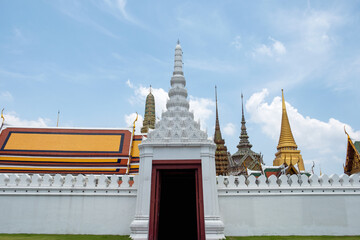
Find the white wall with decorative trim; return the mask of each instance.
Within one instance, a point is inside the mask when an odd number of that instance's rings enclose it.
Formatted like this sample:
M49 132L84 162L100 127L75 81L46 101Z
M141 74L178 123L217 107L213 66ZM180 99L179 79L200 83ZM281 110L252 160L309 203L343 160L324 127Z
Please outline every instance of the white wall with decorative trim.
M299 176L293 175L290 177L283 175L279 178L272 176L267 180L263 175L256 179L253 175L246 179L244 176L217 177L220 211L225 227L225 235L230 236L275 235L360 235L360 203L360 188L359 175L352 175L350 178L346 175L339 176L335 175L318 177L314 175L309 178L304 175Z
M133 218L135 211L137 188L136 184L137 176L96 176L92 175L84 176L80 175L76 176L69 175L65 176L56 175L53 177L49 175L40 176L36 174L31 177L29 175L5 174L0 174L0 233L37 233L60 234L95 234L130 235L130 224ZM123 181L119 186L119 180Z
M253 175L249 177L239 176L217 177L217 184L220 214L225 226L225 236L273 235L360 235L360 179L359 175L346 176L328 175L306 177L293 175L289 177L283 175L279 178L272 176L268 179L262 176L256 179ZM135 215L138 176L97 176L93 175L81 176L74 176L70 175L62 176L14 174L0 174L0 233L42 233L65 234L103 234L130 235L130 225Z

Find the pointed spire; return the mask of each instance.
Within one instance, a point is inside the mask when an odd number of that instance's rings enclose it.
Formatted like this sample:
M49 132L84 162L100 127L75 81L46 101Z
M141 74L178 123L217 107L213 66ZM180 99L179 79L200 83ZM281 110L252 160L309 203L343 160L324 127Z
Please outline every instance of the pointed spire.
M272 164L275 166L279 166L285 163L287 164L298 165L300 171L305 171L303 160L299 150L297 148L291 129L286 109L286 107L283 90L282 88L282 112L281 129L278 146L277 147L278 152L274 154L276 157Z
M287 113L286 108L283 90L282 88L282 116L281 127L281 131L277 148L278 150L281 148L286 147L297 148L291 129Z
M217 95L217 88L215 85L215 90L216 110L216 121L215 125L214 142L216 145L215 160L216 170L216 174L219 175L227 175L228 163L228 159L227 148L225 145L225 141L222 137L220 127L218 112Z
M183 71L182 66L183 68L182 55L182 50L179 39L178 41L175 50L174 68L174 69L173 75L183 75Z
M156 129L147 135L148 138L142 143L157 142L203 142L210 143L211 141L205 132L200 129L200 124L194 121L194 114L189 111L189 102L187 98L188 95L186 87L186 81L183 72L182 53L183 55L179 40L175 48L174 71L170 81L171 87L168 93L169 98L166 104L166 110L161 115L161 120L156 125Z
M237 146L238 150L239 149L247 148L250 149L252 146L249 141L248 138L249 138L248 134L247 136L246 123L244 115L243 100L243 94L241 94L242 108L242 118L241 125L242 123L241 130L240 141L238 145Z
M155 127L155 100L153 95L151 92L151 84L150 86L149 93L146 98L145 111L144 119L143 122L143 126L141 129L141 133L148 133L149 128L152 129L156 128Z
M214 141L221 141L222 139L222 133L221 135L219 120L218 111L217 94L217 88L215 85L215 92L216 108L216 119L215 128Z

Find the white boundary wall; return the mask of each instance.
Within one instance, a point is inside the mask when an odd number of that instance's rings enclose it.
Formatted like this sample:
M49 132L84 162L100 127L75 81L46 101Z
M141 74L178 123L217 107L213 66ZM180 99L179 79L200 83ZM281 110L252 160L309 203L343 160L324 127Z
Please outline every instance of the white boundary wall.
M96 176L92 175L84 176L80 175L75 177L71 175L62 176L58 175L53 176L47 175L41 176L36 174L31 177L28 175L6 174L0 174L0 233L38 233L61 234L99 234L130 235L130 224L135 213L137 186L136 188L137 176ZM119 177L122 177L122 184L118 184ZM133 180L134 184L130 187L129 180Z
M283 175L278 180L274 175L267 179L263 176L256 178L252 175L247 179L243 176L217 177L217 183L221 216L225 226L225 236L270 235L360 235L360 180L359 175L351 175L331 176L323 175L319 178L315 175L310 177L293 175L289 178ZM134 217L137 191L137 176L108 176L82 175L76 176L44 175L0 174L0 233L43 233L66 234L103 234L130 235L130 224ZM118 184L118 177L122 177L122 184ZM129 180L134 180L134 184L130 187Z
M318 178L315 174L309 178L304 175L300 176L292 175L290 178L284 175L277 179L274 175L267 179L262 175L257 179L253 176L246 178L243 176L236 176L223 177L221 176L217 177L220 211L225 227L225 235L230 236L273 235L360 235L360 190L359 175L352 175L350 178L346 175L331 175L330 177L323 175Z

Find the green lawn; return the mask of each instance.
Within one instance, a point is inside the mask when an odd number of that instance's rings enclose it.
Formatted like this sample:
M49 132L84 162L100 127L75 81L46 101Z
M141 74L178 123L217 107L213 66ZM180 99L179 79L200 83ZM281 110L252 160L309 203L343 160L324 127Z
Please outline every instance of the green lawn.
M127 240L131 239L127 236L102 235L65 235L43 234L0 234L0 240ZM305 240L360 240L360 236L300 236L262 236L260 237L227 237L226 240L300 240L304 239Z
M44 234L0 234L0 240L127 240L131 239L127 236L102 235L66 235Z
M360 236L261 236L259 237L228 237L225 239L230 240L303 240L301 239L310 240L360 240Z

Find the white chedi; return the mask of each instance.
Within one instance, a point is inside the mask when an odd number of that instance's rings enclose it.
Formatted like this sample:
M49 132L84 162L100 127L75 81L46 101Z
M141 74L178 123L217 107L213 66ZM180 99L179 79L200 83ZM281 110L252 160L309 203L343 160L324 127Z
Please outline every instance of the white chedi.
M189 111L189 102L187 99L186 81L182 69L182 50L178 41L175 51L174 71L171 80L171 88L168 93L169 99L166 105L167 111L163 112L161 119L155 126L155 129L148 134L148 138L142 142L211 142L204 131L200 130L200 124L194 120L194 114Z

